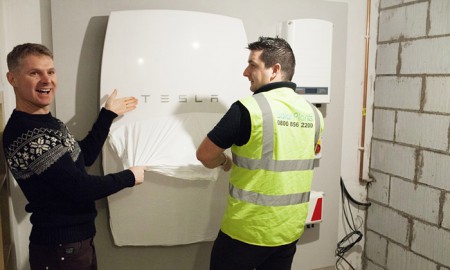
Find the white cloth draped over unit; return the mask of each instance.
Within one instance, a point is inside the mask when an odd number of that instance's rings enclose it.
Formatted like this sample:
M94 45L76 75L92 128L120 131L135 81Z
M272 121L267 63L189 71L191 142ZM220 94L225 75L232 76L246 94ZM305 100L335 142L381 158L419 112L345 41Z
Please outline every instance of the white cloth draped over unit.
M213 126L220 118L223 114L211 113L185 113L173 115L154 117L150 117L146 120L129 123L118 126L111 130L109 137L109 142L112 148L119 157L124 168L128 168L131 166L147 166L147 170L156 172L164 175L187 180L208 180L213 181L217 180L219 173L219 169L209 169L204 167L196 158L196 150L204 137Z

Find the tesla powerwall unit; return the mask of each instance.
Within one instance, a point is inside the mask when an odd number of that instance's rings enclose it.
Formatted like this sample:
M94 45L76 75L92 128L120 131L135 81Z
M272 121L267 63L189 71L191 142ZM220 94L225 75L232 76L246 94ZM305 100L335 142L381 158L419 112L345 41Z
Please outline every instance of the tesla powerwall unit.
M147 167L144 183L138 187L127 189L108 197L111 230L115 244L119 246L177 245L214 240L218 232L228 193L228 174L218 169L207 169L196 159L195 152L201 141L220 119L233 102L242 97L250 95L249 82L242 74L247 62L248 55L246 34L241 20L224 16L197 12L170 10L134 10L112 12L109 17L103 52L101 78L101 101L116 88L120 97L133 96L140 100L137 109L124 115L113 122L108 139L103 149L103 168L105 174L116 172L131 166L142 165Z
M305 96L306 99L312 103L317 104L330 102L330 98L332 46L333 24L328 21L317 19L299 19L282 22L278 30L279 35L287 40L293 49L296 59L296 67L294 76L292 81L297 84L296 92Z

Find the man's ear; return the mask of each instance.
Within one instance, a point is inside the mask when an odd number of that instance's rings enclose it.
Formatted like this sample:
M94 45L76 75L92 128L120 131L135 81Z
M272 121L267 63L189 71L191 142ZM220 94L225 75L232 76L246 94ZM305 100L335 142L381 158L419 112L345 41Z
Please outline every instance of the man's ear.
M273 66L272 67L272 71L271 80L272 80L278 77L281 78L278 76L281 76L281 65L278 63Z
M16 82L15 77L13 72L9 71L6 74L7 79L10 84L14 87L16 86L15 83Z

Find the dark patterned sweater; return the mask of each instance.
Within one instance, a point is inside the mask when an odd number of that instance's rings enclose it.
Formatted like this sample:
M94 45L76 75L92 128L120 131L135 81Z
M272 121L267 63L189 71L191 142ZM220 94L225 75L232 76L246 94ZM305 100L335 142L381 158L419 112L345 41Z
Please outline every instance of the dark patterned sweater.
M129 170L103 176L88 175L84 167L92 165L98 156L107 137L112 121L117 115L109 110L102 109L97 120L88 135L82 140L77 142L62 122L49 114L41 115L29 114L14 110L5 128L3 138L3 145L8 166L28 201L25 209L32 214L30 220L33 225L30 237L31 243L44 245L76 242L95 236L95 219L96 215L95 200L105 197L119 191L124 188L133 186L135 182L133 173Z

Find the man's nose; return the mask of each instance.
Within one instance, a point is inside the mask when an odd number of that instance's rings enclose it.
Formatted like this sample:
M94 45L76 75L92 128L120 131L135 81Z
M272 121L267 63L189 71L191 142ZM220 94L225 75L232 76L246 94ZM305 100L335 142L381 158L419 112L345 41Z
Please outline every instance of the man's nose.
M48 74L44 74L42 75L41 76L41 82L50 83L52 79L52 77Z
M248 77L248 68L245 68L243 72L243 76L246 77Z

